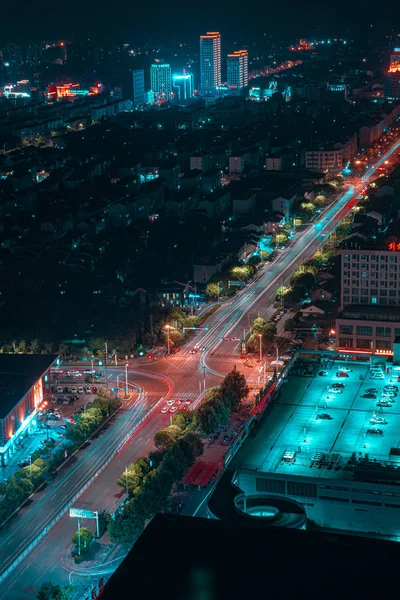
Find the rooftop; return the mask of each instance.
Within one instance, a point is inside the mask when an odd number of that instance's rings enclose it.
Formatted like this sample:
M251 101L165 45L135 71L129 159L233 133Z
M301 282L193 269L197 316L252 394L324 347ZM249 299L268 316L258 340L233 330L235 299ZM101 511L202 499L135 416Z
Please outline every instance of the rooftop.
M392 542L327 533L278 528L264 527L260 519L247 519L233 523L220 520L196 518L163 514L157 514L150 522L129 553L106 584L100 598L106 600L112 599L129 600L140 596L150 599L190 600L201 597L221 600L264 597L261 590L268 589L268 597L315 600L326 597L341 597L350 598L395 597L400 546ZM162 560L155 559L154 548L160 546L160 542L168 541L168 552L163 552ZM175 571L179 560L179 576L171 579L171 573ZM349 576L346 564L356 576ZM132 572L136 579L132 585Z
M1 394L0 407L0 419L4 419L17 404L26 394L34 384L56 360L57 355L52 355L6 354L0 354L0 390Z
M354 468L347 465L354 452L356 457L368 455L370 461L375 459L387 465L394 461L389 457L391 448L397 448L400 425L400 412L395 401L392 407L377 407L382 387L397 381L397 372L386 375L384 380L373 380L370 376L368 363L334 360L322 366L315 359L309 357L303 362L309 366L311 372L309 376L290 374L271 410L261 422L254 437L248 438L234 460L234 467L250 465L257 467L260 471L328 479L354 480ZM327 455L337 453L340 457L335 469L317 465L312 456L317 452ZM387 424L383 425L384 435L368 435L367 431L371 426L370 420L374 414L385 418ZM344 383L343 393L331 393L328 388L335 383ZM295 453L296 462L284 462L283 457L288 450ZM369 388L377 388L377 398L363 398ZM344 367L350 368L349 377L337 377L337 372ZM317 419L317 414L326 414L329 418Z
M396 306L380 305L355 304L345 306L339 318L346 319L346 318L353 319L355 318L360 319L371 320L394 321L400 321L400 307Z

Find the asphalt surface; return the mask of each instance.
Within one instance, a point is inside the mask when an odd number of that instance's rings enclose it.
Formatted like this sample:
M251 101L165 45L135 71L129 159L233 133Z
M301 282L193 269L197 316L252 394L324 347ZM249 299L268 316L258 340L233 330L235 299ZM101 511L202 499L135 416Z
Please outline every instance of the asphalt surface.
M260 277L225 304L207 320L208 332L197 332L179 352L153 363L129 366L129 380L143 389L147 394L134 395L129 405L125 405L121 415L105 433L91 443L88 449L81 452L73 466L66 468L39 494L35 495L30 506L21 510L15 518L0 529L0 576L69 503L88 481L98 473L90 487L73 505L94 509L111 508L120 489L115 482L126 465L151 449L154 434L169 423L172 414L160 414L160 406L151 413L152 407L163 398L190 399L193 405L200 400L200 392L218 384L234 364L243 364L237 353L237 342L223 342L224 337L242 337L243 329L248 327L248 314L268 314L275 295L280 286L288 280L295 269L317 250L356 202L353 195L369 181L362 177L356 187L352 186L307 230L296 234L291 244L260 272ZM49 578L61 583L67 582L71 567L62 561L62 553L68 551L71 537L77 526L73 520L64 515L36 547L24 558L7 578L7 586L0 589L0 598L33 598L37 587ZM400 146L399 141L377 161L376 168ZM110 377L124 376L124 370L110 368ZM206 349L200 353L191 354L189 349L198 344ZM100 470L117 449L120 450L104 470ZM368 177L373 176L374 168L370 168ZM256 375L257 367L253 367L252 378ZM146 422L138 427L144 417ZM122 440L128 441L121 447ZM134 436L128 439L135 430Z

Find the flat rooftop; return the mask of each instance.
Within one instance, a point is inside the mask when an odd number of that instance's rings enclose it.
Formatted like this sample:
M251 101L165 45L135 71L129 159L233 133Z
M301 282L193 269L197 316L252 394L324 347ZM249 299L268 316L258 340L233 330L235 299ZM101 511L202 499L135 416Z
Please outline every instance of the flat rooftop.
M234 460L233 467L247 466L267 472L313 477L344 479L353 479L354 469L344 469L354 452L359 459L367 457L371 460L394 462L397 457L389 457L391 448L400 448L400 392L391 407L378 407L377 402L383 387L390 383L400 386L396 373L386 375L384 380L372 380L368 363L334 361L331 367L322 366L307 359L307 363L315 365L314 376L289 375L287 383L281 386L280 393L255 430L255 435L248 438ZM317 451L326 455L339 454L339 460L334 467L321 466L315 458ZM344 383L343 393L337 394L329 393L328 388L334 383ZM370 387L378 389L377 399L362 397ZM347 367L352 370L348 377L339 377L335 374L341 367ZM384 418L388 423L371 425L373 415ZM286 462L283 458L286 452L294 452L295 462ZM366 433L372 425L383 431L383 435ZM317 414L328 414L330 419L316 419ZM328 374L323 376L319 375L322 370Z
M0 419L4 419L25 395L38 379L47 371L57 358L57 355L49 354L45 355L39 354L0 354Z

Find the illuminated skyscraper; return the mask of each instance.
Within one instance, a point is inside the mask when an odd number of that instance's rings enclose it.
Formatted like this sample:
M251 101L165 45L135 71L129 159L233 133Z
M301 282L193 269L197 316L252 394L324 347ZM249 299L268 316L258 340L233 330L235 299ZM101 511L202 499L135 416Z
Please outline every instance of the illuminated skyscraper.
M400 48L395 48L392 53L390 59L390 63L388 71L385 78L385 97L389 100L400 100Z
M186 101L190 99L193 95L193 88L194 90L193 81L193 73L187 74L176 74L172 76L172 81L174 96L177 100L181 101Z
M239 90L246 87L248 84L248 54L247 50L239 50L227 55L227 80L229 88Z
M156 102L162 102L169 101L172 96L172 88L171 67L169 63L158 62L151 65L150 72L150 77L151 89L154 93Z
M200 36L200 65L201 91L203 95L214 93L217 86L221 86L221 37L219 32L206 32L208 34Z

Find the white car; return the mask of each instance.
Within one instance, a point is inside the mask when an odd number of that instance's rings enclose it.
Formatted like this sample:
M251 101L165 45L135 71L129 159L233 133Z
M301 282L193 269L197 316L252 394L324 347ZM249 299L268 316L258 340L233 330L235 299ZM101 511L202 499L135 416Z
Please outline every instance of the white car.
M161 410L162 415L163 414L166 414L168 412L169 408L168 406L163 406Z
M71 393L73 394L77 394L77 390L76 386L73 386L71 389Z
M78 389L78 393L81 394L85 393L84 392L84 388L83 387L79 387Z
M85 393L87 394L91 394L91 390L90 386L86 386L85 389Z
M175 405L170 407L170 412L173 413L177 411L178 410L178 406Z
M57 389L57 393L59 394L63 393L63 388L60 386L58 386Z
M166 401L168 402L166 402L168 406L170 406L174 405L175 401L176 400L170 399L168 400Z

